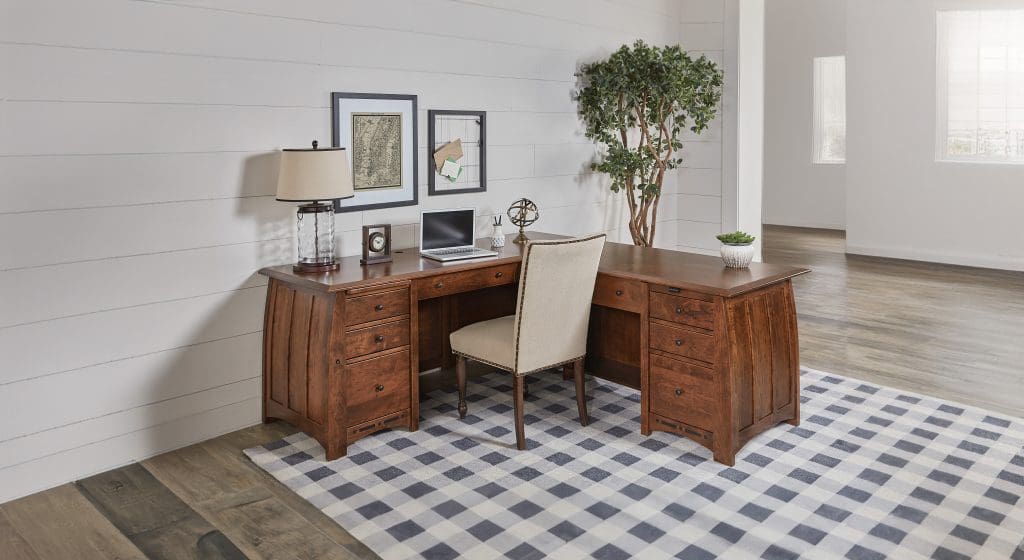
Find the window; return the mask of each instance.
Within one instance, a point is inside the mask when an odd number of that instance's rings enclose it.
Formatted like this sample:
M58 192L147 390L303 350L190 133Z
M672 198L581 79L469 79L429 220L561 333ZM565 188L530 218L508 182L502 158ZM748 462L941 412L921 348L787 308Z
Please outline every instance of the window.
M1024 162L1024 10L982 10L978 11L939 11L937 21L937 158L945 160Z
M844 56L815 57L813 70L814 90L813 159L814 163L845 163L846 153L846 77Z

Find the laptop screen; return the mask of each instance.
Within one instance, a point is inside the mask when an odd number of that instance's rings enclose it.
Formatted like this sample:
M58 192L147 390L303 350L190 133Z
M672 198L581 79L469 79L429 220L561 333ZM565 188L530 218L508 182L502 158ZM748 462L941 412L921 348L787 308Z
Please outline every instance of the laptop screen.
M421 250L430 250L473 245L475 228L474 219L475 210L471 209L461 209L432 212L423 212L422 218Z

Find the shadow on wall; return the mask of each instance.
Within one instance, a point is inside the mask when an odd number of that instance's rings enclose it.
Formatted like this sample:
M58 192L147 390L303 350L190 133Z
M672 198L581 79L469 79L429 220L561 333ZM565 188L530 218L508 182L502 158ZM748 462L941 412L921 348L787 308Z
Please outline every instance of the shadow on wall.
M252 265L219 260L208 265L222 269L217 273L239 279L231 290L202 297L210 301L201 319L187 337L193 344L168 351L157 361L148 401L150 436L145 448L151 452L159 452L260 422L263 317L265 306L266 280L253 270L233 270L231 268ZM275 151L248 157L239 171L238 198L233 213L223 220L250 222L255 236L251 248L254 253L245 263L255 262L260 266L291 262L294 258L294 204L279 202L274 199L279 158ZM204 271L183 271L201 275Z

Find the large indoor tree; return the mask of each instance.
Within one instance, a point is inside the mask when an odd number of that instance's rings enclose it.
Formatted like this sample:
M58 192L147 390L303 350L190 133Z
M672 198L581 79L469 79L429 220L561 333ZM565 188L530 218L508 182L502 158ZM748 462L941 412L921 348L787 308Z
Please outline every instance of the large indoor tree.
M694 58L677 46L651 47L639 39L631 46L624 45L606 59L582 66L577 76L579 80L577 95L580 114L586 126L586 135L607 148L602 158L592 169L610 175L612 192L624 191L630 215L628 226L634 245L652 246L655 238L658 206L666 173L681 165L682 135L687 128L697 134L702 133L716 116L722 94L723 75L716 64L704 56Z

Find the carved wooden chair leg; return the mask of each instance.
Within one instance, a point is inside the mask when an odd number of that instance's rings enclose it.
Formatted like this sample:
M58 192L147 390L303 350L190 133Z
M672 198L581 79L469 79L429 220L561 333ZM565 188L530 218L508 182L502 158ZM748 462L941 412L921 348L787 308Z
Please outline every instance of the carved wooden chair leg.
M466 398L466 364L467 360L464 356L458 355L456 357L456 372L458 392L458 410L460 418L465 418L467 410Z
M525 383L523 376L514 376L514 387L513 391L514 395L515 429L516 437L517 449L522 450L526 449L525 440L524 415L524 399L523 392Z
M573 369L575 384L579 418L582 426L587 426L589 422L586 401L584 370L584 361L582 358L577 360L573 364Z

